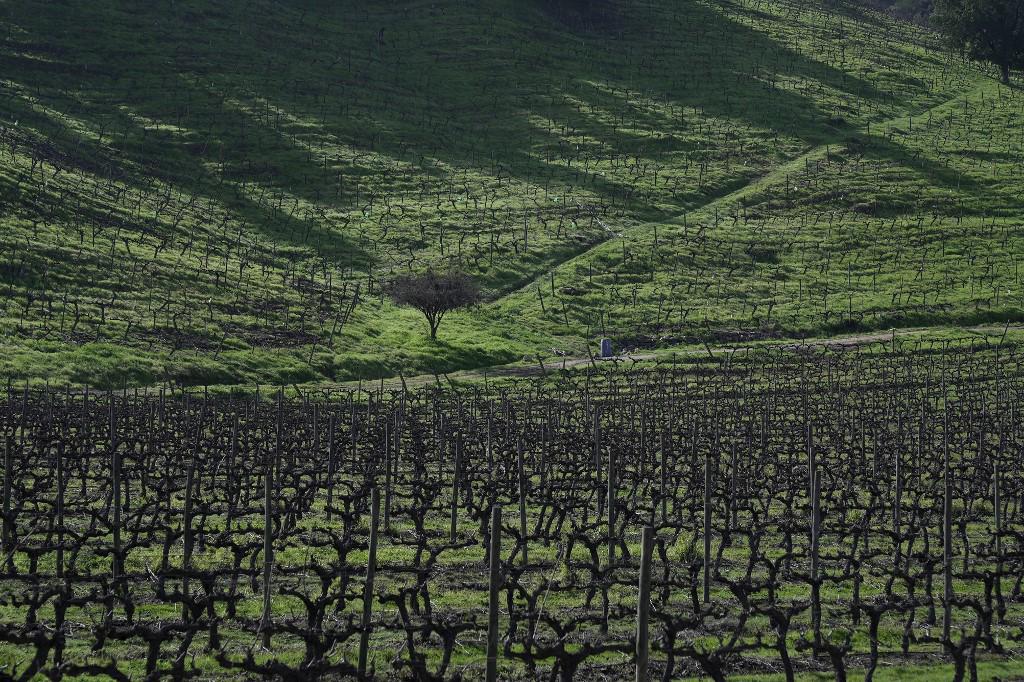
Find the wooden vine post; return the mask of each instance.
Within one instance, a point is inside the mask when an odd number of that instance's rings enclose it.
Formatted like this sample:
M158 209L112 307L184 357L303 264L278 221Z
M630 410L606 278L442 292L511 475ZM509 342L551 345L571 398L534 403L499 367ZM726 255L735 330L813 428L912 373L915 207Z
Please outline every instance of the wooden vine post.
M263 605L260 628L264 648L269 648L271 641L270 629L272 618L272 574L274 561L273 538L273 513L274 501L273 497L275 481L275 467L280 458L281 451L282 423L282 417L279 401L276 442L274 460L267 458L265 462L264 485L264 527L263 548L264 552L263 573Z
M64 458L64 442L58 444L56 454L56 480L57 486L55 507L57 536L56 557L56 577L61 580L64 576L64 536L65 532L64 515L65 487ZM6 498L6 484L5 486L5 500Z
M995 575L995 584L994 589L997 600L1002 600L1002 593L1001 578L1003 566L1002 539L1002 519L1000 481L1000 458L1003 452L1004 442L1002 434L1000 432L1000 443L997 456L993 458L992 490L994 546L996 554L997 568Z
M948 412L948 406L944 412L943 423L943 469L942 473L943 489L943 528L942 532L943 564L943 639L949 641L952 623L952 601L953 597L952 574L952 497L953 493L949 457Z
M711 562L711 547L712 503L711 487L712 483L712 459L709 452L705 457L704 475L703 512L703 602L706 604L710 602Z
M517 456L518 484L519 506L519 525L522 544L521 565L525 567L528 565L528 542L527 519L527 481L524 468L523 443L521 439L518 443Z
M486 682L496 682L499 633L499 593L501 585L501 505L493 505L491 512L491 527L489 556L490 560L489 575L488 622L486 657Z
M196 463L193 455L187 470L185 496L183 516L183 537L184 549L182 567L183 571L182 590L184 598L182 606L182 620L188 623L189 617L188 601L189 595L189 573L191 569L191 564L194 542L192 527L193 501L193 492Z
M671 445L671 432L664 432L662 439L661 463L660 472L661 519L662 524L667 524L668 516L668 489L669 477L668 472L669 456L669 452Z
M360 679L365 678L368 660L369 637L372 629L372 610L374 595L374 589L380 508L379 491L375 486L371 491L371 500L368 554L366 573L366 578L364 584L360 641L358 657L358 674Z
M391 525L392 491L392 473L390 447L389 448L390 439L388 435L388 428L385 424L384 446L385 456L384 460L385 468L385 483L384 518L383 523L385 532L389 532Z
M613 449L609 448L608 454L607 473L607 489L606 493L607 505L607 529L608 533L607 556L608 567L609 569L614 565L615 551L615 527L616 473L616 463Z
M239 451L239 418L237 412L232 418L231 441L225 479L225 493L227 505L226 516L226 532L230 532L236 503L237 503L236 486L236 471L235 469Z
M13 456L13 444L10 439L5 440L4 459L3 500L2 541L2 551L9 571L13 566L13 559L14 549L12 545L11 508Z
M462 453L461 438L456 438L455 448L454 472L451 493L450 516L450 542L455 543L457 539L460 476L462 466L461 459Z
M904 475L902 463L902 415L900 418L898 429L900 436L894 458L894 484L893 507L893 528L897 538L896 548L898 557L900 544L901 544L899 535L902 523L902 513L903 479Z
M332 413L329 418L328 435L328 457L326 479L326 494L325 515L328 522L332 521L333 490L335 459L336 417Z
M109 420L110 463L112 492L112 525L113 547L112 572L113 582L116 590L121 578L121 462L118 450L117 433L116 404L113 395L110 395Z
M653 547L653 527L645 526L642 531L641 546L641 555L638 594L636 644L636 682L648 682L649 676L649 623L651 566Z
M821 646L821 609L820 586L820 491L820 476L816 461L812 457L811 484L811 545L810 549L811 571L811 613L814 642L816 648Z

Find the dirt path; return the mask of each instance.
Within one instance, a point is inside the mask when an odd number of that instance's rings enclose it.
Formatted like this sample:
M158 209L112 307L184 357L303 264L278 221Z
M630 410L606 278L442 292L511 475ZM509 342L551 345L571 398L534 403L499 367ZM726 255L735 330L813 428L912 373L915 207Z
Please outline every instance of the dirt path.
M980 82L961 92L955 97L927 109L869 125L867 130L856 129L847 131L791 160L783 163L767 172L752 179L740 188L729 193L712 198L705 203L686 212L657 221L643 223L625 228L618 236L623 238L650 230L655 226L677 224L686 219L692 220L701 213L715 208L727 206L765 187L784 181L788 175L795 175L809 163L823 159L856 136L884 136L889 129L907 127L909 119L925 116L930 112L934 114L957 104L986 86L986 82ZM607 243L606 239L553 265L531 281L494 299L491 303L497 303L547 280L554 272L586 257Z
M686 215L692 220L699 213L729 205L767 186L784 181L786 177L802 170L806 164L822 159L857 135L883 136L894 127L907 127L909 120L955 106L985 87L987 82L977 82L951 99L920 111L869 125L867 130L853 129L836 135L834 139L810 149L803 154L774 168L763 175L753 178L743 186L727 194L712 198L701 206L679 215L626 228L620 235L624 238L650 230L656 225L668 225L682 221ZM403 385L418 386L449 381L483 380L488 378L531 377L562 369L571 369L589 364L642 362L671 357L672 351L620 355L614 358L599 360L588 357L552 357L539 360L536 365L514 364L476 368L438 375L430 374L361 382L365 386L373 385L399 388ZM757 347L797 348L808 345L831 347L851 347L890 340L894 335L900 339L922 336L945 328L899 328L894 330L870 332L803 341L793 339L758 343ZM605 240L554 265L532 281L493 300L493 304L514 296L545 280L558 270L587 257L607 242ZM719 355L754 346L733 345L729 346L686 348L674 352L678 356ZM1001 335L1007 329L1023 329L1019 325L980 325L961 329L966 333ZM344 386L357 386L358 382L346 382Z
M905 341L939 331L958 330L966 334L993 337L1000 337L1009 330L1024 331L1024 324L986 324L963 328L925 327L901 328L872 332L867 332L819 339L799 340L790 339L762 342L756 345L721 345L714 347L695 347L659 352L629 353L606 359L586 357L554 357L544 358L534 366L519 363L463 370L435 375L425 374L408 377L392 377L381 380L361 382L364 387L402 388L403 383L409 387L418 387L435 383L445 385L454 381L458 382L492 379L537 377L564 369L571 369L593 364L597 367L605 366L609 363L631 365L636 363L670 359L674 355L678 357L706 356L710 353L715 356L726 355L738 350L758 348L796 349L805 347L848 348L890 341L895 337L899 341ZM359 382L346 382L344 386L355 387Z

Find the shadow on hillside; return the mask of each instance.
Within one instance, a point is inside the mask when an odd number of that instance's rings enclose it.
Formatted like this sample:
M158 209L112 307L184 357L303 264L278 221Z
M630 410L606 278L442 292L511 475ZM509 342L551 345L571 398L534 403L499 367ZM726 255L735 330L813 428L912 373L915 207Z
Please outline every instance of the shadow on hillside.
M317 220L312 226L284 212L270 212L228 186L211 168L223 163L231 174L321 205L342 209L324 189L337 184L337 171L304 148L322 138L421 168L432 158L455 168L478 168L539 186L580 184L578 170L537 156L536 147L560 139L540 129L531 117L539 115L578 132L616 153L660 160L679 148L655 149L649 138L627 132L633 124L670 132L677 126L721 125L770 131L811 144L835 138L828 111L811 92L836 91L851 101L880 105L892 99L870 82L819 62L702 4L665 2L633 7L621 16L621 36L572 32L530 3L389 8L349 3L314 8L259 1L242 8L223 0L168 6L26 2L7 7L4 18L19 30L4 48L9 77L37 90L50 90L53 107L65 106L95 125L110 121L116 143L161 178L231 206L251 225L292 247L320 243L325 254L344 265L369 262L351 237ZM614 204L627 202L634 187L627 181L590 176L586 189ZM270 103L266 118L243 114L224 105L226 96ZM636 103L640 96L682 112L683 122ZM178 134L153 134L125 113L136 114ZM272 112L278 110L299 123L281 129ZM620 114L619 123L592 114L600 109ZM90 149L83 137L71 135L65 144ZM16 50L41 57L7 61ZM772 83L780 75L791 84L786 90ZM880 144L879 149L899 153L898 147ZM296 130L309 137L300 146Z
M215 167L224 157L224 151L239 140L214 135L209 117L190 115L191 111L221 96L190 83L187 78L165 67L174 62L173 55L156 50L146 54L143 46L156 46L142 35L125 27L115 31L116 21L81 24L89 28L76 38L67 37L76 23L74 12L91 11L85 6L61 7L61 19L51 25L51 35L37 35L28 29L40 29L36 22L55 18L35 16L20 25L30 37L28 44L46 59L28 57L8 42L0 52L0 65L31 94L46 92L45 105L15 95L0 101L0 115L28 129L34 128L80 170L145 188L150 176L185 194L218 202L234 213L250 229L257 230L270 240L291 247L316 249L340 267L364 265L371 259L352 239L316 217L289 213L287 204L278 212L260 204L230 182L223 182ZM89 207L92 197L83 197L84 212L71 217L101 221L105 218ZM80 129L84 124L106 133L101 145ZM139 167L144 175L135 178L130 165ZM139 50L118 40L139 42ZM141 65L130 65L136 55L142 60ZM35 9L49 9L49 5L39 5Z

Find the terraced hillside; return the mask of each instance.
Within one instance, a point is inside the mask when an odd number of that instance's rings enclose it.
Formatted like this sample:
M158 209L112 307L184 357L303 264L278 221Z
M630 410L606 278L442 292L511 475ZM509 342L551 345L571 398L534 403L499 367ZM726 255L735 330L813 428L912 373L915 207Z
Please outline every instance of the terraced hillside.
M0 351L0 373L11 378L98 386L321 382L489 366L556 351L583 356L594 335L607 334L628 347L815 335L913 325L939 326L1015 320L1023 316L1018 267L1024 219L1024 98L1018 88L999 86L991 71L948 54L932 33L843 2L609 0L581 10L577 3L517 2L302 3L290 2L61 3L0 1ZM487 289L487 303L447 321L436 344L428 339L420 318L385 301L380 284L394 273L432 265L465 268Z

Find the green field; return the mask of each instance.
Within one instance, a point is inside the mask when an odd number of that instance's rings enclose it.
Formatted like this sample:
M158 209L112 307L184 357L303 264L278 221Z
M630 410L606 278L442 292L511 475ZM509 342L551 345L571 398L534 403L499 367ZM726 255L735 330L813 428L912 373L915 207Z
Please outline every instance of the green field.
M799 682L847 679L899 682L951 679L956 659L982 681L1024 680L1024 503L1021 352L1024 330L1024 73L1002 86L996 66L967 61L932 30L848 0L245 0L0 0L0 390L3 502L0 544L0 679L353 679L361 632L367 632L377 679L481 680L487 659L490 511L503 504L499 679L633 679L642 527L655 532L651 665L655 678L781 682L789 646ZM420 314L388 299L391 278L425 269L466 271L482 288L482 303L446 317L435 342ZM386 496L375 589L365 594L373 489ZM607 362L591 357L606 336L621 355ZM772 608L794 609L781 632Z
M0 547L0 679L41 680L483 680L487 653L491 513L501 504L496 614L498 680L634 680L642 528L652 529L649 680L884 680L953 680L957 655L964 680L1020 680L1024 639L1024 432L1016 409L1024 384L1020 337L1006 343L882 344L856 349L759 350L716 359L681 355L652 368L571 372L549 384L528 380L488 387L365 390L255 397L15 390L0 399L4 525ZM369 651L367 675L356 674L363 632Z
M0 4L0 372L13 380L106 387L167 385L312 384L484 368L516 362L585 357L596 335L611 336L620 348L658 349L868 332L893 328L1005 324L1023 317L1017 255L1023 252L1024 99L1019 88L1000 86L994 68L964 62L929 31L843 2L607 2L583 13L543 2L409 3L402 6L299 2L58 3L8 0ZM380 286L394 273L429 266L463 268L481 281L486 302L446 321L434 343L417 313L388 303Z

